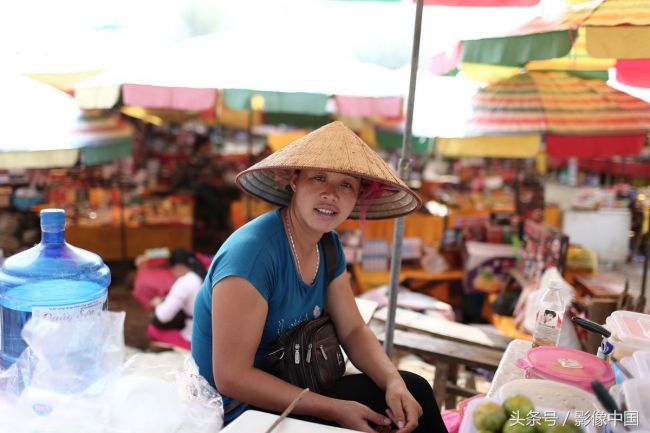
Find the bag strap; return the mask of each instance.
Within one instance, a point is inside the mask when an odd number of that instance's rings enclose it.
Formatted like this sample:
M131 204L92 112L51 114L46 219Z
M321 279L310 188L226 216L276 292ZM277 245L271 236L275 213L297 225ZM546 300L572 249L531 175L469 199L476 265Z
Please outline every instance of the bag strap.
M328 232L323 235L321 239L325 255L325 263L327 274L327 280L328 286L334 278L334 275L338 266L338 257L337 250L335 245L334 236L331 232Z

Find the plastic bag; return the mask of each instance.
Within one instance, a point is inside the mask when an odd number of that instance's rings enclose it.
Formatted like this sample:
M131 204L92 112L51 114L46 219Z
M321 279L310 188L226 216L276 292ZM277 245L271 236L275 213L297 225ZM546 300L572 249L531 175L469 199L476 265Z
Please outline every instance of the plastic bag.
M0 373L0 407L1 431L16 433L40 433L78 431L86 433L142 433L154 431L158 433L204 433L218 431L223 425L223 404L220 396L199 374L193 359L177 360L173 364L162 362L165 358L159 354L136 355L124 364L123 326L125 313L104 312L91 318L57 323L46 319L32 319L24 326L23 337L29 346L12 367Z
M125 313L104 312L89 318L61 321L55 321L33 316L26 324L21 335L29 346L11 367L0 375L0 393L10 400L15 400L26 388L36 388L63 394L81 394L86 392L95 393L101 390L88 390L90 386L100 387L102 380L109 380L110 374L119 374L122 365L124 353L123 328Z
M190 355L185 356L175 352L163 352L157 354L149 353L135 355L126 362L121 376L113 393L111 403L115 409L111 423L117 428L116 432L154 431L158 433L204 433L219 431L223 424L223 405L221 397L198 372L198 366Z

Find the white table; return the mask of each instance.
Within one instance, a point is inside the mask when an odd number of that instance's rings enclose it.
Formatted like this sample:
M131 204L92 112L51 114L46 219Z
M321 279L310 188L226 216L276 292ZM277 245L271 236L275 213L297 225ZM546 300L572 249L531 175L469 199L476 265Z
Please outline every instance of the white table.
M521 379L525 377L525 371L514 364L518 359L524 357L527 351L532 347L532 343L529 341L520 339L516 339L509 343L503 355L491 384L487 393L487 397L495 397L498 390L502 385L516 379Z
M248 410L241 415L221 431L223 433L264 433L279 416L264 412L253 410ZM351 433L356 431L314 423L290 418L286 418L272 431L275 433Z

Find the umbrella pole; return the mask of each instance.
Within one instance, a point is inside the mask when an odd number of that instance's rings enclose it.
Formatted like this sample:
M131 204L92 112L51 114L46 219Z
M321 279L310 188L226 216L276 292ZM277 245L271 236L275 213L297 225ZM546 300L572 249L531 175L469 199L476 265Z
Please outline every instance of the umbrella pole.
M404 135L398 174L402 180L408 180L411 167L410 155L412 139L412 126L419 53L423 5L423 0L417 0L412 51L409 88ZM397 303L397 298L401 264L401 254L404 229L404 217L398 217L395 222L391 258L391 264L389 292L388 315L385 331L384 348L388 356L392 358L393 341Z
M248 132L247 136L248 140L247 146L248 160L248 167L253 166L253 136L254 110L251 102L248 114L248 122L247 126ZM252 209L253 203L250 197L247 197L246 203L246 221L250 221L252 218Z

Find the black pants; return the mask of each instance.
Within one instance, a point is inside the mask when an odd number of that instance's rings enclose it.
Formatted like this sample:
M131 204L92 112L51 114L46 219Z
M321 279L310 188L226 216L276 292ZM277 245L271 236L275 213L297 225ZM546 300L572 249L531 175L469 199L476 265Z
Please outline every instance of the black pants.
M342 377L333 388L322 394L326 396L339 399L356 401L367 406L379 414L386 415L387 406L385 398L385 392L375 385L371 379L364 374L356 374ZM419 433L448 433L442 420L440 411L434 398L433 391L428 381L416 374L405 371L399 371L408 389L421 406L424 414L419 418L419 426L413 431ZM335 426L336 424L316 418L296 415L289 415L293 418Z

